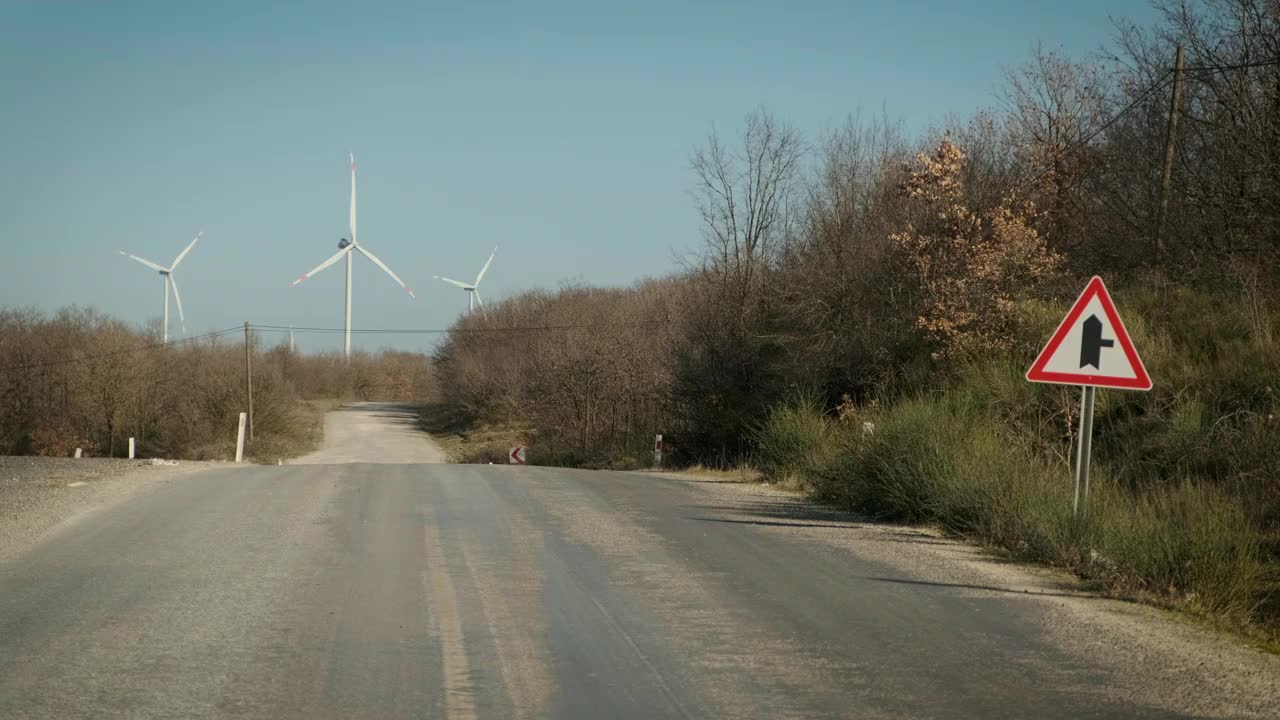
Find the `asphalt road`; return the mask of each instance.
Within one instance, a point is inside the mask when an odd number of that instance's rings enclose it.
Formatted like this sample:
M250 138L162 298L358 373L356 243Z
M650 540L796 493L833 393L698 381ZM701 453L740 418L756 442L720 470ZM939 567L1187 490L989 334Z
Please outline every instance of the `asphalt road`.
M212 470L184 476L77 520L0 568L0 718L684 718L1172 718L1266 712L1266 697L1236 698L1237 706L1219 705L1212 693L1240 693L1157 662L1154 670L1072 651L1045 624L1045 595L1032 600L1015 589L942 582L827 540L859 532L848 519L784 498L733 487L633 474L496 466L355 463ZM887 534L905 553L930 550L921 532ZM1160 688L1193 685L1189 698Z

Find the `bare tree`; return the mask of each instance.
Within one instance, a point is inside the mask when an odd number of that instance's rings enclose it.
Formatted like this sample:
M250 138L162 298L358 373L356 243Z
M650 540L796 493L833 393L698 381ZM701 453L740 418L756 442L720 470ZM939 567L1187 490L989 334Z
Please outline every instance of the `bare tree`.
M1019 69L1007 73L1003 98L1007 139L1026 175L1027 193L1046 212L1039 228L1050 246L1059 249L1076 245L1082 240L1086 213L1091 210L1085 185L1090 175L1101 167L1101 158L1092 141L1107 119L1109 83L1097 64L1073 62L1038 45L1031 60Z
M736 310L738 323L744 322L749 299L761 289L768 264L775 259L785 233L789 207L805 149L800 134L761 109L748 115L736 146L727 146L713 130L705 146L695 149L691 157L691 164L697 179L695 194L706 240L705 270L718 281L721 297L731 305L723 310Z
M1280 5L1273 0L1169 0L1156 3L1164 22L1153 28L1121 27L1112 60L1119 69L1111 115L1133 106L1108 133L1106 173L1098 173L1096 195L1120 222L1107 235L1129 245L1150 232L1171 93L1169 77L1176 45L1185 48L1187 69L1183 89L1182 118L1175 141L1177 149L1169 205L1168 268L1189 277L1228 273L1240 263L1263 268L1271 284L1280 276L1280 231L1280 90ZM1154 258L1139 256L1133 262L1150 264Z

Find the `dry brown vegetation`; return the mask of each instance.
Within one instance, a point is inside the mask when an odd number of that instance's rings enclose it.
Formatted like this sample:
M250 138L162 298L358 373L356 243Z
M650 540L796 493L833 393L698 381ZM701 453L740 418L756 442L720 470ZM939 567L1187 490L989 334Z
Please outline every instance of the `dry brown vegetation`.
M1210 0L1198 3L1166 2L1163 23L1151 30L1121 27L1107 55L1075 61L1038 48L1030 63L1010 73L1000 111L986 112L916 140L883 121L852 118L844 127L812 141L764 109L751 113L736 138L712 134L690 157L705 246L681 273L628 288L576 287L519 294L480 316L460 319L438 354L448 405L466 417L527 425L557 449L585 459L648 450L651 433L665 430L688 460L724 462L747 450L741 441L772 407L799 389L815 390L830 408L847 395L859 402L947 382L969 361L1028 357L1039 340L1024 332L1040 303L1066 301L1096 272L1124 291L1198 292L1247 309L1249 335L1270 342L1280 266L1280 67L1259 62L1280 57L1278 5L1266 0ZM1175 43L1188 49L1186 79L1168 224L1157 241L1155 223Z
M438 355L444 402L465 422L520 427L536 462L647 465L653 434L665 434L673 461L719 467L747 463L799 482L830 501L887 517L934 521L1015 552L1104 579L1117 592L1159 598L1275 631L1280 613L1280 354L1276 308L1280 288L1280 4L1273 0L1162 2L1163 18L1155 28L1119 27L1109 49L1090 59L1070 59L1042 49L1010 75L1000 108L913 139L885 121L854 118L835 132L809 139L764 109L751 113L737 137L713 136L690 157L705 246L679 274L621 289L577 288L521 294L456 325ZM1109 507L1085 530L1063 515L1079 390L1029 385L1021 376L1074 296L1093 273L1105 275L1157 385L1152 393L1102 392L1095 441L1100 500ZM1186 74L1166 224L1157 228L1176 45L1186 48ZM889 429L864 443L862 421Z
M657 280L627 291L571 287L552 293L532 291L507 299L484 316L476 315L460 320L436 355L436 366L449 380L440 383L441 397L464 423L487 422L531 428L536 433L540 459L577 464L624 456L652 447L652 429L670 421L671 352L676 330L668 320L682 301L680 282Z
M246 409L244 338L239 332L156 348L160 338L88 309L68 308L50 317L33 310L0 310L0 454L71 455L78 446L91 456L120 456L127 451L127 438L135 436L140 456L221 460L232 457L238 414ZM290 352L287 345L267 347L254 337L254 441L248 449L251 458L273 461L305 452L319 442L324 405L303 401L335 399L414 400L431 394L431 361L424 355L404 352L354 353L349 366L338 353L311 355Z

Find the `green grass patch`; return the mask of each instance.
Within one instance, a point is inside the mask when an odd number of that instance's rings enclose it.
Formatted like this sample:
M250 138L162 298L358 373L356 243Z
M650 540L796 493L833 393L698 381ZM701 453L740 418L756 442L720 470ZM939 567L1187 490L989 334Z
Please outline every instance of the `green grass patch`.
M655 469L654 472L669 472L675 474L691 476L700 480L711 482L738 483L758 483L764 480L764 475L760 470L748 465L743 465L725 468L715 468L697 464L688 467L665 469Z
M1138 489L1118 481L1101 462L1092 477L1087 517L1078 521L1072 514L1073 481L1067 466L1018 442L986 411L938 395L912 398L838 419L825 416L811 404L802 402L775 410L758 434L769 475L784 479L802 473L815 497L879 519L935 524L947 531L1011 552L1015 557L1062 567L1097 581L1115 595L1179 607L1263 636L1273 635L1278 621L1267 602L1275 589L1276 567L1264 550L1266 537L1256 515L1240 499L1208 482L1193 478Z
M834 427L823 415L820 401L813 396L801 394L788 403L776 407L770 412L761 426L754 431L752 438L757 449L753 459L764 474L783 484L807 491L815 490L813 482L830 463L839 449Z

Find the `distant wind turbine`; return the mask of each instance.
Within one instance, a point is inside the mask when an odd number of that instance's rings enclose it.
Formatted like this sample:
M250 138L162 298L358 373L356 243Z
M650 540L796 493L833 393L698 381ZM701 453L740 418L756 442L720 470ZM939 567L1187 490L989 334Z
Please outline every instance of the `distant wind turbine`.
M162 332L162 342L168 343L168 321L169 315L168 306L170 286L177 306L184 336L186 332L184 315L177 285L172 273L191 250L202 236L200 231L184 250L183 249L168 268L143 258L131 254L122 250L120 254L130 258L158 272L163 277L164 287Z
M346 256L345 327L344 354L349 360L351 339L352 287L352 255L358 251L385 272L415 300L416 297L410 288L384 263L365 247L358 244L356 230L356 185L354 155L350 155L351 189L349 224L350 238L340 239L337 253L310 271L291 283L290 287L295 286Z
M478 292L478 285L489 268L496 254L497 247L495 247L491 255L478 274L474 282L470 283L463 282L449 278L436 275L435 278L462 288L468 293L468 312L473 312L477 304L483 313L483 304Z

